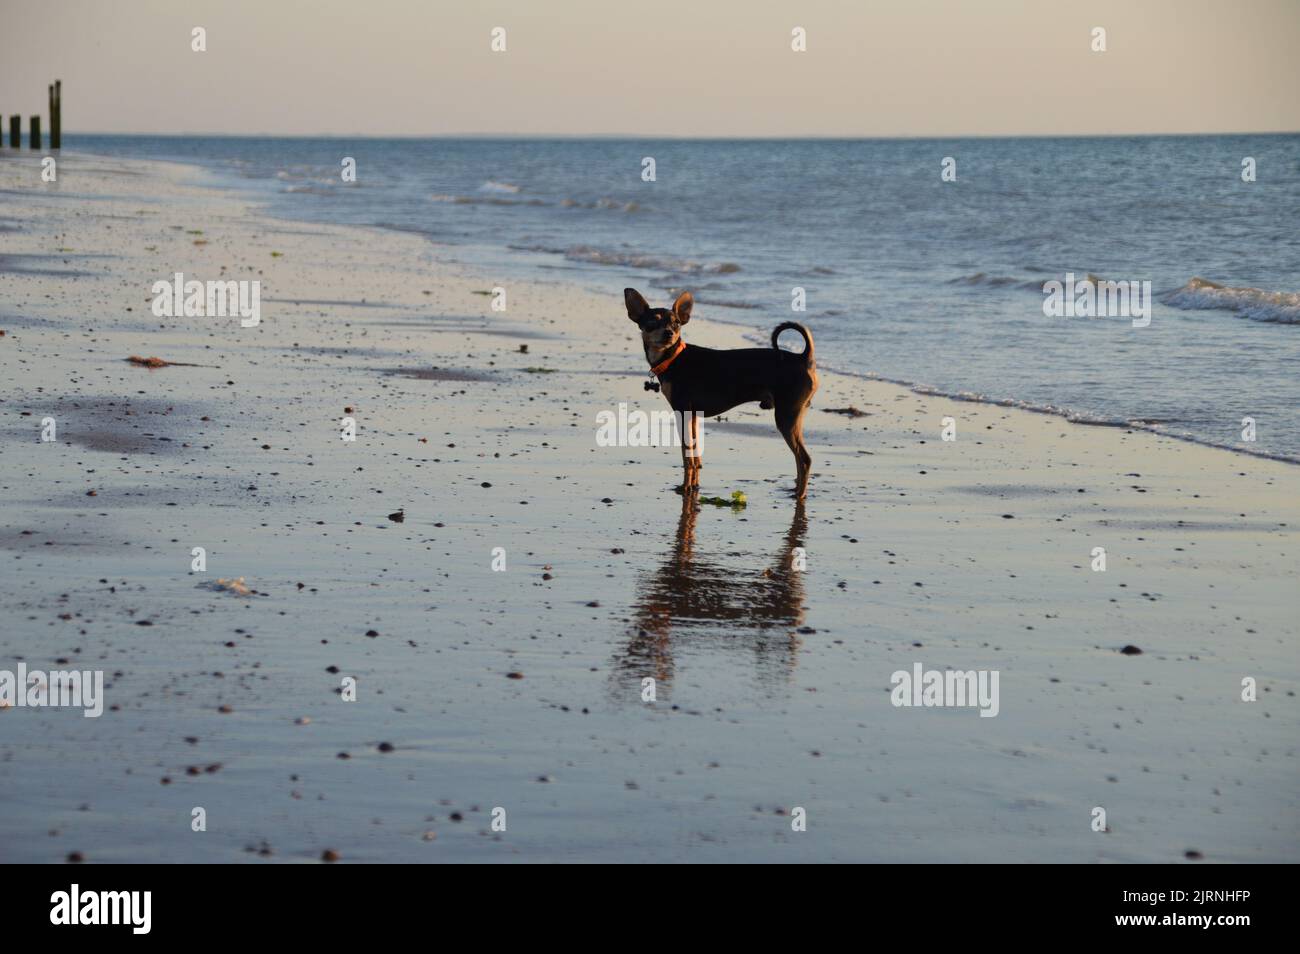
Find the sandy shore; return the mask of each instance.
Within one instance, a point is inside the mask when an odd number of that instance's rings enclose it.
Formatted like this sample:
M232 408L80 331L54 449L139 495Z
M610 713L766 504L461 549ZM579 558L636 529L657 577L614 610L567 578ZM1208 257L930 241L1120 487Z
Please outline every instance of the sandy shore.
M608 294L472 272L421 236L270 221L183 166L64 157L57 186L41 184L36 159L0 157L0 486L3 490L0 667L103 669L106 712L11 707L0 712L0 861L316 861L328 848L347 861L964 861L1137 862L1300 861L1296 623L1300 468L1152 435L935 397L825 372L805 429L815 468L806 509L792 504L793 460L763 411L751 405L705 425L704 495L746 494L749 506L682 512L676 449L597 446L597 413L619 407L659 410L620 291L644 276L610 268ZM180 271L188 278L260 280L262 322L153 316L151 285ZM891 705L891 675L914 666L999 672L1000 713ZM745 344L700 305L687 340L720 347ZM131 354L193 365L149 369L126 362ZM213 589L214 579L244 577L249 596ZM508 310L493 313L488 289L506 287ZM191 571L192 547L206 548L207 572ZM342 677L356 678L357 701L341 701ZM356 419L356 442L340 440L342 417ZM1109 832L1092 831L1093 808L1104 807ZM57 441L40 441L43 418L57 421ZM1241 700L1245 677L1257 680L1258 701ZM954 418L957 440L939 439L944 417ZM792 831L793 809L806 809L807 831ZM1092 570L1094 547L1106 548L1106 571ZM656 702L642 701L644 678L655 678Z

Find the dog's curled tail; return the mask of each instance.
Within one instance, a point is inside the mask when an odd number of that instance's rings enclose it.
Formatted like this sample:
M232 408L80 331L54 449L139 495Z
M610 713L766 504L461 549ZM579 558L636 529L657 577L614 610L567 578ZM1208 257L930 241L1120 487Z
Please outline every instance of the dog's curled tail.
M771 340L773 348L778 348L778 338L783 331L790 330L797 330L803 338L805 343L805 348L802 355L806 362L811 363L813 358L814 350L813 339L808 329L798 322L788 321L778 325L772 333Z

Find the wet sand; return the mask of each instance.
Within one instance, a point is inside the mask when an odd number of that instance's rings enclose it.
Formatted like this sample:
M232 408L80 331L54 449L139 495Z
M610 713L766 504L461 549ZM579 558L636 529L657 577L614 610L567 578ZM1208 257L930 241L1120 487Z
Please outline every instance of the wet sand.
M794 505L792 456L757 405L705 424L703 495L746 494L748 506L682 509L676 449L596 446L598 411L667 406L642 389L644 361L620 291L645 277L610 268L609 294L472 273L414 234L274 223L181 166L65 156L57 186L41 185L37 159L0 158L4 254L0 271L1 561L0 667L104 669L107 711L11 708L0 713L0 861L24 861L317 861L328 848L346 861L931 861L1152 862L1300 861L1296 760L1298 468L1140 432L1081 426L1021 410L953 401L825 372L805 426L815 470L806 507ZM261 280L262 323L250 329L231 318L154 318L150 286L180 270L188 278ZM914 665L1000 672L1000 714L891 706L890 674ZM699 307L686 339L714 347L748 344ZM126 363L131 354L202 366L151 369ZM507 286L509 311L494 314L482 289ZM240 576L253 592L244 597L211 584ZM357 702L340 700L340 679L356 677ZM1110 832L1091 831L1093 807L1105 807ZM191 572L191 548L206 548L207 572ZM1241 701L1242 678L1258 680L1258 702ZM339 440L342 417L356 419L356 442ZM44 417L56 418L57 441L39 441ZM793 808L807 809L807 831L791 831ZM207 831L191 831L193 808L206 809ZM1106 572L1089 568L1096 546L1107 550ZM956 419L957 441L939 439L946 416ZM657 701L642 701L644 678L656 679Z

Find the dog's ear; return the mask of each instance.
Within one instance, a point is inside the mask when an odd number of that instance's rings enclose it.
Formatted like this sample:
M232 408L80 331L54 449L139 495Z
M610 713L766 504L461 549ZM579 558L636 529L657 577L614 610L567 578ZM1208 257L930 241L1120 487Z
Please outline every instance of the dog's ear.
M648 315L650 308L647 302L635 289L625 288L624 293L626 306L629 318L638 324Z
M683 292L675 301L673 305L672 311L678 325L684 325L689 321L693 304L693 300L692 295L688 292Z

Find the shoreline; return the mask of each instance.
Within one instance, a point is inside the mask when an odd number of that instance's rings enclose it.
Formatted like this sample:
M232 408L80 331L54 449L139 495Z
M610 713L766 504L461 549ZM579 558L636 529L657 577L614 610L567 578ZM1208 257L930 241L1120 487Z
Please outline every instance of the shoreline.
M11 563L0 596L16 625L0 638L0 659L49 668L62 658L106 669L106 713L3 710L0 861L58 861L74 850L91 860L314 861L327 848L352 861L756 860L1103 861L1295 861L1300 855L1294 750L1297 473L1289 463L1132 428L1085 426L1020 408L948 398L825 370L806 423L814 471L805 513L787 498L794 464L766 414L745 406L706 426L703 494L746 493L749 506L682 512L672 448L597 448L597 410L667 405L641 389L645 361L621 305L621 276L602 297L567 284L490 278L444 260L456 250L408 233L268 218L244 201L143 162L69 156L60 162L59 201L38 193L22 159L0 159L9 245L36 271L0 271L0 365L5 369L2 556ZM175 273L262 280L262 325L150 315L149 282ZM917 666L1001 671L1000 715L891 707L890 674ZM712 348L746 345L742 332L698 309L685 337ZM332 666L359 677L360 701L341 703ZM131 353L217 367L133 368ZM211 589L215 578L247 577L255 598ZM58 443L32 439L44 415L61 422ZM508 287L508 310L493 314L483 289ZM1106 806L1113 834L1089 830L1092 807ZM357 418L357 443L337 440L341 417ZM1238 699L1243 676L1259 680L1259 703ZM192 806L208 808L208 832L189 831ZM808 808L808 832L790 831L791 806ZM206 575L188 570L194 545L208 551ZM1105 546L1111 566L1090 571L1093 547ZM794 547L807 551L807 572L788 569ZM644 678L657 679L658 701L641 701ZM489 825L496 806L511 816L505 833ZM943 418L955 418L956 441L941 440Z
M821 370L857 380L885 382L918 394L998 407L1016 408L1038 414L1046 414L1074 424L1130 429L1252 457L1300 465L1300 453L1285 450L1271 451L1245 446L1242 441L1217 440L1186 430L1175 429L1162 422L1111 416L1010 396L993 397L961 386L939 387L909 376L847 369L833 364L820 364ZM214 189L231 192L233 198L269 219L308 227L318 225L377 232L418 235L459 265L458 253L486 248L472 243L464 245L442 241L436 232L408 225L331 223L272 210L269 198L258 197L250 182L243 183L229 171L180 158L146 160L173 165L191 175L209 180ZM737 327L746 346L766 347L768 330L729 316L728 312L761 309L756 305L739 305L726 301L710 302L708 292L696 295L702 307L709 309L711 322ZM493 256L519 257L518 266L535 276L540 266L529 263L529 256L538 254L541 250L509 243L488 248ZM601 294L601 275L592 270L570 279L572 285L586 295ZM608 271L611 279L622 272L622 279L644 269L606 263L596 266L587 261L587 266ZM65 154L107 162L120 161L106 155L65 150ZM540 254L555 256L561 263L568 261L561 249L553 249ZM462 266L467 273L485 273L481 263ZM1161 296L1173 295L1178 289L1172 287L1157 293ZM771 318L772 327L782 319L780 315ZM182 134L174 138L184 140L193 137ZM1243 320L1234 314L1231 320Z

